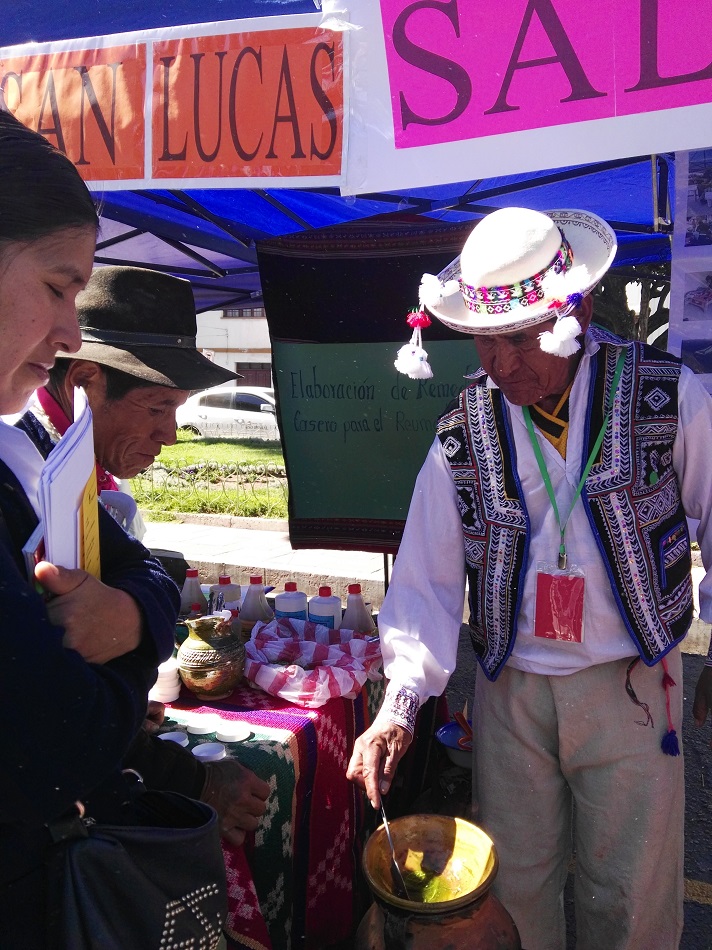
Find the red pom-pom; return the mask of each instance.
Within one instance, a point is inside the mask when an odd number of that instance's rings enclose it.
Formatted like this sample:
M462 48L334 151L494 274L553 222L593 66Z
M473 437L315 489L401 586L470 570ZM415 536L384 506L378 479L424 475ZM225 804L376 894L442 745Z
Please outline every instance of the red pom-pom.
M413 309L408 313L407 322L410 327L414 329L419 328L426 328L431 325L431 320L427 314L422 310Z

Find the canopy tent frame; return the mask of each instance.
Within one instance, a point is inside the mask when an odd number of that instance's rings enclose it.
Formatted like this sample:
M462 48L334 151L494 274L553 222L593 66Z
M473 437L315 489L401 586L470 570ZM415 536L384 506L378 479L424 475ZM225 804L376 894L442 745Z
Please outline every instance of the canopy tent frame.
M443 221L476 220L507 203L513 197L534 191L540 197L554 186L581 181L650 163L651 182L647 220L606 218L622 239L657 238L661 240L640 245L644 260L669 260L669 237L673 230L669 188L671 155L655 155L613 160L500 180L481 179L448 186L448 195L442 197L440 186L408 192L369 193L355 198L341 196L336 188L274 189L250 189L252 208L249 215L231 219L208 208L200 191L131 191L106 193L102 198L102 219L107 231L120 224L126 231L114 231L98 242L96 264L133 264L150 267L189 279L195 288L197 312L233 307L262 305L256 246L259 241L279 235L319 229L321 218L315 221L288 204L295 191L305 207L328 201L331 224L387 215L392 224L417 214ZM238 207L246 189L220 191L220 195ZM145 238L154 251L138 255L128 247L139 238ZM161 262L156 246L177 252L170 262ZM281 221L276 231L273 222L261 226L268 212L276 212ZM621 263L634 263L637 257L628 250Z

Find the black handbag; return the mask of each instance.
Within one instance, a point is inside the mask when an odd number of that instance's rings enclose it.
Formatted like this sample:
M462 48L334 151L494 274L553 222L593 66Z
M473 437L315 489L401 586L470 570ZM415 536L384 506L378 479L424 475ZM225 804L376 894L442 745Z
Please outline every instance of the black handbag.
M174 792L144 790L131 804L128 822L112 825L95 822L83 816L81 806L77 812L48 826L53 840L49 862L48 947L52 950L168 950L184 946L209 950L218 946L227 909L227 885L216 812L209 806Z

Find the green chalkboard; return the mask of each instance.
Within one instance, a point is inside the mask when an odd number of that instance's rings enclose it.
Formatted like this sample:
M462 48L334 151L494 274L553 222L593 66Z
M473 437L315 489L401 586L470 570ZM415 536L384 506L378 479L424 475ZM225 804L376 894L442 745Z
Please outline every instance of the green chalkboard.
M479 366L471 337L464 337L455 341L433 341L426 346L434 375L432 380L413 380L397 372L393 365L398 346L393 343L343 343L325 344L273 341L273 367L284 453L290 488L290 522L324 526L331 520L339 527L332 532L345 547L350 539L361 549L389 549L393 546L375 541L380 532L372 530L374 522L402 522L405 518L416 475L433 440L437 418L468 383L465 377ZM364 524L371 524L371 544L364 545ZM354 523L356 537L351 537L348 523Z
M257 243L257 254L272 348L273 373L290 493L289 532L293 547L327 547L377 551L397 551L415 478L433 440L436 420L466 384L465 375L477 368L473 338L448 328L435 319L423 332L423 340L434 374L432 381L419 382L397 373L392 362L412 334L406 316L418 302L418 289L423 273L437 274L460 252L472 224L449 225L416 215L395 220L386 214L333 227L312 229Z

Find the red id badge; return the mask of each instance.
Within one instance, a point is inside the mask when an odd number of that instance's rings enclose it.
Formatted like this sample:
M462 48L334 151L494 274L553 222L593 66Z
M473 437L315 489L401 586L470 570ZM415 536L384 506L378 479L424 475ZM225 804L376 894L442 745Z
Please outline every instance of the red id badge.
M534 636L564 642L583 643L584 576L582 571L574 566L566 569L560 569L550 564L538 564L537 575Z

